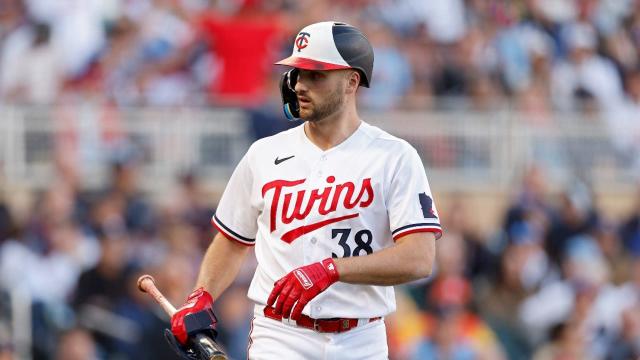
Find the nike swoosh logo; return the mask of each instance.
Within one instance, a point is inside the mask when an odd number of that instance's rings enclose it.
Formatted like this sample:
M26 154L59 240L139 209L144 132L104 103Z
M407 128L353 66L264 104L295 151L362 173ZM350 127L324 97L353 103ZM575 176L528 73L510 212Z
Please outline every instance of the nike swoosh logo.
M285 158L279 159L277 156L274 162L275 165L277 165L281 163L294 157L296 156L294 155L290 156Z

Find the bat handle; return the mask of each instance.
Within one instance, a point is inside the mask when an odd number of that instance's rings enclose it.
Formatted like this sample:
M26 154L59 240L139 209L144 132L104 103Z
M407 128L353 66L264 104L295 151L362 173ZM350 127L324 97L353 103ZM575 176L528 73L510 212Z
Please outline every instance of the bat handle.
M196 334L191 340L192 346L196 348L198 352L204 356L207 360L228 360L227 356L213 340L202 334ZM171 316L176 313L176 309L162 294L155 285L155 281L152 276L144 274L138 279L137 284L140 291L148 293L157 301L168 315Z
M211 339L206 336L202 334L196 334L192 341L193 346L198 348L198 352L203 355L204 355L207 360L226 360L228 359L225 353L220 350L217 346Z

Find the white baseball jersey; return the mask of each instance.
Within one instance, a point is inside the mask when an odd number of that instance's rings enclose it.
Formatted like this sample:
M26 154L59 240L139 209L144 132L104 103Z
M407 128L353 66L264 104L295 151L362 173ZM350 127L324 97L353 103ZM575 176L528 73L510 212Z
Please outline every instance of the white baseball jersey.
M258 266L248 292L248 297L259 304L265 304L275 282L295 268L331 257L363 256L391 246L399 237L416 232L434 232L438 238L442 231L423 165L415 149L408 143L362 121L358 129L342 143L324 152L305 136L303 125L257 141L252 145L231 176L212 221L216 228L228 238L249 246L255 245ZM395 299L393 286L357 285L337 282L309 302L303 312L313 318L367 318L387 315L395 310Z

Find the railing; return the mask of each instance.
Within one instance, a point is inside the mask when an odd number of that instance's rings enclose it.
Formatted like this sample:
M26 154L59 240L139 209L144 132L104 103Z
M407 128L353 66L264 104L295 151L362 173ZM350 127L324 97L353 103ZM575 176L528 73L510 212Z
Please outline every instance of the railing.
M35 188L45 187L54 177L54 161L62 161L76 166L85 186L94 187L104 184L110 160L126 158L132 154L141 161L142 186L151 191L163 190L184 170L195 169L208 185L219 189L224 186L233 169L252 141L250 123L242 111L213 109L164 109L152 108L116 110L101 106L82 105L71 108L4 107L0 109L0 179L9 186L17 185ZM362 115L367 121L409 141L417 148L425 163L430 180L440 190L448 191L482 189L505 190L519 179L528 165L536 163L545 169L553 185L562 186L578 177L598 187L617 188L632 185L638 178L638 155L632 151L616 149L608 130L601 122L566 116L546 126L530 126L521 113L504 110L489 113L471 112L400 112ZM129 155L126 149L136 149Z
M443 190L507 190L520 180L528 167L535 164L544 170L552 187L560 190L578 179L599 190L630 189L640 177L640 142L633 147L623 148L614 141L614 137L603 121L582 118L578 114L558 116L544 125L532 125L522 113L504 110L489 113L445 112L382 114L372 114L367 117L368 121L410 142L421 154L431 182L437 184L437 188ZM629 135L640 139L640 134Z
M39 188L46 186L54 178L54 163L63 162L75 167L85 186L92 187L103 185L108 178L109 165L115 161L138 161L141 166L141 184L146 190L156 191L167 187L182 171L195 170L206 180L218 184L224 184L250 144L248 123L241 111L234 110L168 109L133 109L116 111L91 107L75 109L73 114L65 113L65 109L7 107L0 111L0 168L8 185L18 185Z

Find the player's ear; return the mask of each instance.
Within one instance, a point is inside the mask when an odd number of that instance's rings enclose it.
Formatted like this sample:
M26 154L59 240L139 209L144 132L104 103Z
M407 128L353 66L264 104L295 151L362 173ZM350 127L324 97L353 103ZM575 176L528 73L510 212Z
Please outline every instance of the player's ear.
M346 89L345 89L348 94L353 93L355 93L357 90L361 80L361 76L359 72L355 70L349 70L346 75L347 83Z

